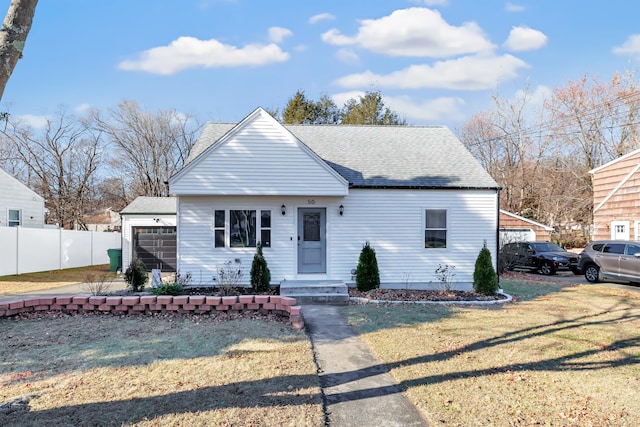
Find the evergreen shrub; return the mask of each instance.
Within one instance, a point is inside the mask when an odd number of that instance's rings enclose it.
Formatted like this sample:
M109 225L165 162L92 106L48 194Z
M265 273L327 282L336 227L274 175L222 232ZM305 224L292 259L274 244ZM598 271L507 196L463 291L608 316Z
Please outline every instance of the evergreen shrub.
M379 288L380 284L379 270L377 262L375 250L370 245L367 241L360 254L356 271L356 286L359 291L368 291L377 288Z
M476 260L473 278L473 286L475 291L487 295L495 295L498 289L498 276L493 266L490 252L486 245L486 240Z
M143 261L137 258L135 258L130 264L126 270L124 275L124 279L132 290L134 292L141 292L144 290L145 286L149 279L148 276L147 268Z
M250 279L252 288L259 292L265 292L269 290L271 278L267 262L263 255L262 243L258 243L257 250L252 262L250 273L251 279Z

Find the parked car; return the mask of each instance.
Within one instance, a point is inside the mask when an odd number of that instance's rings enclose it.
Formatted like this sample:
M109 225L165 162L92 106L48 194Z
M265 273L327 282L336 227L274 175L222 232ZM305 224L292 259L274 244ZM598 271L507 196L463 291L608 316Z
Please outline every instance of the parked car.
M500 268L508 270L519 269L524 269L532 271L538 271L545 275L552 275L561 270L571 271L575 274L580 274L578 266L579 255L567 251L561 247L551 242L514 242L504 244L500 250L499 255L499 262Z
M640 283L640 242L634 241L610 240L596 241L589 244L580 255L579 264L579 268L584 272L586 280L590 282L606 281L610 282L629 283Z

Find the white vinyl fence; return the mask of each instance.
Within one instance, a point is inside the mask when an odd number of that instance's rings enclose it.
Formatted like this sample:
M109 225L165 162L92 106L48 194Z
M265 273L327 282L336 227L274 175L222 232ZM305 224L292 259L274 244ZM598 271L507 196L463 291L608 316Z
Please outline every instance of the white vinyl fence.
M121 248L121 233L86 231L77 231L58 229L26 228L18 227L0 227L0 276L79 267L94 265L109 264L110 260L106 249Z

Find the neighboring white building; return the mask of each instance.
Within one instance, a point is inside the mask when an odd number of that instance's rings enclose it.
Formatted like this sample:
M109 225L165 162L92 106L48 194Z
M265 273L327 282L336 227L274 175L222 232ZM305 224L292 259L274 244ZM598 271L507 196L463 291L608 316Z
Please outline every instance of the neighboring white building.
M27 228L44 228L45 215L44 198L36 193L7 172L0 168L0 227L9 226L19 226Z
M122 269L125 270L134 258L140 258L147 266L149 270L158 268L164 271L176 271L176 197L145 197L141 196L137 198L120 212L122 227Z
M260 107L238 124L208 123L197 142L185 167L169 180L170 192L177 196L177 269L182 274L191 273L194 282L211 283L219 267L228 263L240 264L246 283L257 242L262 242L273 285L288 280L302 281L333 280L351 283L362 247L367 241L375 249L383 287L437 287L435 271L440 265L455 266L455 288L471 290L475 261L485 242L496 264L498 237L498 185L448 128L443 127L316 125L282 125Z

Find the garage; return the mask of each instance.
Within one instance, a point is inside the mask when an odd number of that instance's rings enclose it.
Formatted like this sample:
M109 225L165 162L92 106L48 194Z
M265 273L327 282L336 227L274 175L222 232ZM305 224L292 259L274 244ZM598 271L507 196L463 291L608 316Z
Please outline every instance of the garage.
M176 240L177 236L176 227L169 226L147 227L140 226L132 228L134 258L137 258L143 261L149 270L154 269L159 269L164 272L176 272Z
M175 272L177 267L177 233L176 210L177 201L175 197L151 197L139 196L120 212L122 223L122 265L124 271L136 257L143 261L149 270L158 268L165 272Z

